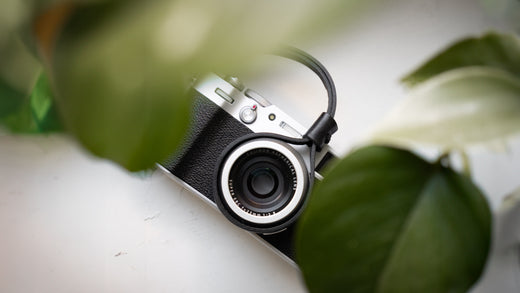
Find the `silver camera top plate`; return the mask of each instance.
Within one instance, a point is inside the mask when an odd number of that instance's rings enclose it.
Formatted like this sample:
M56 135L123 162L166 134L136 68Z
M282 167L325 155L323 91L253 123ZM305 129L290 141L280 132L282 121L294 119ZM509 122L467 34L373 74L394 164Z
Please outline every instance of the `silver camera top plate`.
M296 138L301 138L307 129L275 105L271 104L268 100L252 90L242 86L238 87L227 81L215 74L211 73L204 76L196 82L193 88L202 95L213 102L237 120L241 122L255 133L264 132L273 133ZM316 154L316 162L319 162L322 158L331 148L327 144L322 151ZM304 146L293 146L299 151L305 153ZM316 178L321 179L321 175L316 172Z

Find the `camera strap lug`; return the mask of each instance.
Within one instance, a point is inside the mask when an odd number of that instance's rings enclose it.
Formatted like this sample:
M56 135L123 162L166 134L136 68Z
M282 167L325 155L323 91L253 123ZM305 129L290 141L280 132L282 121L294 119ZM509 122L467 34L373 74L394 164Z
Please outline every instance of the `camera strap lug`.
M319 152L321 151L324 145L330 142L331 137L338 129L337 123L331 115L325 112L320 115L320 116L308 130L304 137L310 139L311 143L316 144L316 151Z

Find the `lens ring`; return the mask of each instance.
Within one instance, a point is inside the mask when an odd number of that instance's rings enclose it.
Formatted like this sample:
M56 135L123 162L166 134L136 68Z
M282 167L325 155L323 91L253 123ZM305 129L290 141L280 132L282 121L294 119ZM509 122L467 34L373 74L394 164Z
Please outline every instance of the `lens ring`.
M294 213L302 202L307 192L308 181L307 170L300 154L287 144L271 139L257 139L245 143L234 149L225 159L222 165L219 177L219 193L221 198L220 202L227 207L225 208L240 219L255 224L268 224L277 222ZM255 209L248 206L244 200L244 196L237 196L235 188L236 184L233 180L232 170L236 163L246 153L260 149L264 155L266 150L276 155L278 164L273 170L278 170L281 175L277 175L278 183L278 188L274 193L264 199L260 196L256 196L255 200L267 205L264 209L258 207ZM255 170L255 162L253 158L241 167L233 171L238 173ZM286 193L282 193L283 201L276 197L280 195L279 188L283 188ZM242 185L247 183L248 178L241 178ZM288 181L288 175L285 173L289 173L292 179ZM281 168L280 166L289 166L285 169ZM281 179L285 185L281 186ZM287 194L287 185L290 192Z

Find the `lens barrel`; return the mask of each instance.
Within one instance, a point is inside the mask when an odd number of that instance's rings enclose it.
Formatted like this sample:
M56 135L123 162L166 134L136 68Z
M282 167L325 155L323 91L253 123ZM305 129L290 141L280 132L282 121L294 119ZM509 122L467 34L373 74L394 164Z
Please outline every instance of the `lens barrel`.
M293 215L301 208L308 191L308 173L304 161L299 153L286 143L267 138L265 139L257 139L246 142L232 149L224 158L220 167L217 192L218 196L216 202L222 212L234 222L239 222L241 227L252 231L277 229L289 223Z

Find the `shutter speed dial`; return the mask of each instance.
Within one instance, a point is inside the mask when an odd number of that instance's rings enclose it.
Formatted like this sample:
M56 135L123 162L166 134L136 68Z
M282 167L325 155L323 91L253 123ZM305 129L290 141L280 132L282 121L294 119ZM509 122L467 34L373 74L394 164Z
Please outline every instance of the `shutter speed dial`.
M239 114L240 118L243 123L250 124L254 122L256 120L257 116L257 105L252 105L254 106L248 106L241 109Z

